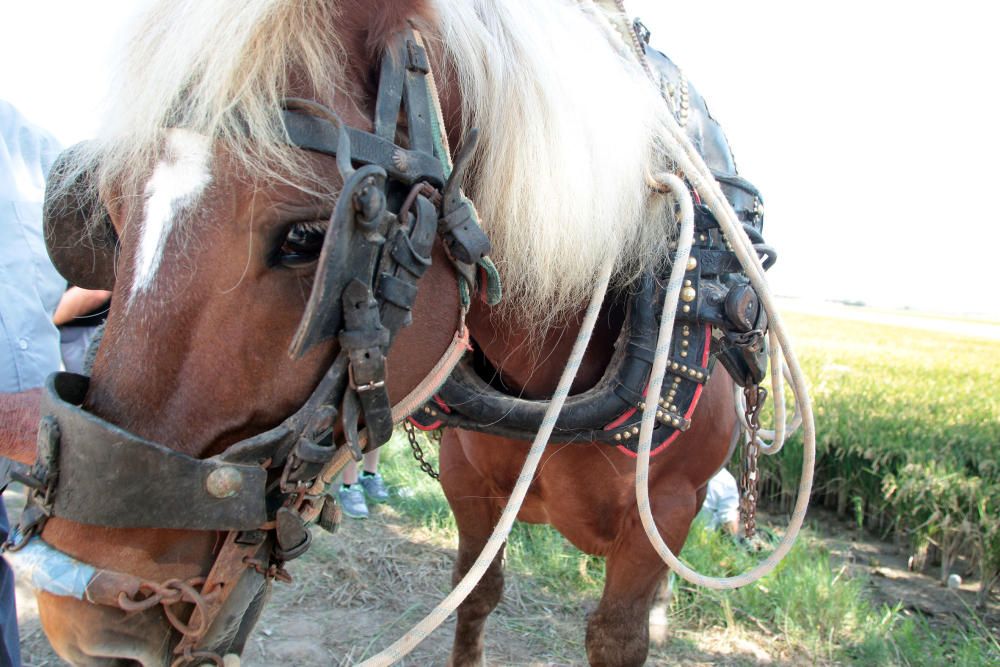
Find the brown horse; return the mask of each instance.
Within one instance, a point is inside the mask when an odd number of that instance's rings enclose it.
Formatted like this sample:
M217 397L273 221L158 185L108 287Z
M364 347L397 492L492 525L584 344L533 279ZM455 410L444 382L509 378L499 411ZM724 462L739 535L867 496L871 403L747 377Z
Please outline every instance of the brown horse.
M592 665L642 665L648 652L648 618L656 591L667 569L650 544L639 519L634 490L635 459L602 443L578 444L550 444L518 516L518 520L552 525L582 552L605 557L605 587L599 605L588 619L586 642L588 658ZM732 403L732 381L721 372L710 381L693 417L693 426L653 460L650 477L650 501L660 531L673 551L679 551L704 497L704 485L729 456L735 419ZM529 444L478 432L446 431L441 442L440 480L458 524L459 544L454 580L463 576L487 540L520 473ZM508 322L497 322L479 306L469 314L472 335L503 374L505 383L531 396L544 397L553 391L577 330L573 325L551 329L536 344L547 358L539 367L537 349L520 346L517 341L531 338L531 331L512 329ZM503 596L502 554L496 558L482 580L458 610L458 621L451 662L456 665L481 665L485 620ZM595 332L575 387L582 390L598 380L610 356L616 332L603 317L601 327Z
M188 456L206 458L278 424L305 402L339 350L336 342L325 341L293 361L286 356L310 296L324 229L343 185L332 156L290 148L279 118L281 99L305 97L333 109L348 126L368 133L376 126L378 71L395 35L413 25L427 41L430 70L437 73L446 138L452 147L466 148L471 126L482 131L466 191L479 207L508 296L498 309L473 300L467 319L472 338L509 387L531 398L550 395L579 327L579 315L600 262L610 255L620 260L615 283L624 290L647 266L664 258L675 220L660 195L648 191L646 175L671 166L660 139L669 109L602 11L589 2L415 0L301 3L294 0L234 1L188 5L164 2L141 24L106 133L80 157L81 168L97 168L98 194L119 242L112 309L83 407L95 416ZM550 523L583 551L607 558L606 592L588 624L587 649L592 664L637 665L646 660L648 610L665 568L641 531L633 488L635 460L603 444L554 445L547 453L519 516L524 521ZM43 541L81 562L155 582L204 578L226 539L225 532L93 526L55 517L44 524ZM163 664L172 661L178 622L168 623L159 607L122 609L43 592L38 597L42 621L56 652L74 664ZM680 550L703 496L703 486L728 457L734 421L731 382L721 371L709 381L690 428L653 461L650 483L653 511L671 549ZM463 574L488 537L520 470L527 443L453 430L442 439L441 480L459 525L460 543L456 575ZM428 375L462 324L458 282L440 241L412 309L412 325L401 330L389 354L386 383L395 404ZM461 665L481 663L485 619L501 598L500 557L460 609L452 662ZM621 321L608 306L573 388L581 392L597 381L612 352ZM266 596L266 585L214 634L210 649L220 654L240 650ZM194 595L162 606L185 619ZM690 119L691 133L710 135L709 119ZM399 140L404 143L417 118L400 118ZM170 485L173 480L150 478L148 485ZM732 167L723 144L721 167ZM679 111L688 121L690 98ZM706 152L720 149L706 138Z

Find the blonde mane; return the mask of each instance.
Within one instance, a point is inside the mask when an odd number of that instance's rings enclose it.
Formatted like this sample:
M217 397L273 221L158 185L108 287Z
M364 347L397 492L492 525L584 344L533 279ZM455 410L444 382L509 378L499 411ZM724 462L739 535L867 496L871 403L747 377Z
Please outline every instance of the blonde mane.
M463 127L480 127L481 139L474 181L469 193L478 208L491 241L512 309L507 311L540 325L581 309L590 294L600 265L609 254L618 257L618 285L629 282L652 262L661 261L675 228L672 212L663 206L661 197L651 197L645 176L669 168L661 138L667 136L668 109L635 58L628 58L611 46L607 18L588 0L436 0L440 18L439 37L457 77L463 101Z
M435 24L420 27L449 66L438 68L440 86L457 85L462 96L462 128L480 127L481 137L470 190L491 240L513 313L539 325L578 310L587 297L599 265L610 253L619 258L618 284L627 283L647 265L662 258L674 228L672 211L646 189L646 174L669 168L660 139L665 135L668 110L638 64L610 45L606 24L592 3L556 0L432 0ZM98 182L119 184L143 177L161 150L167 130L178 126L215 139L248 175L266 179L294 173L304 188L314 184L299 151L288 149L277 111L290 90L328 91L328 95L352 95L345 73L346 53L337 37L338 3L295 0L161 0L144 16L131 41L102 133L83 153L83 164L99 165Z
M278 111L284 98L294 89L324 91L329 98L345 93L344 51L335 31L339 12L333 3L296 0L230 0L207 2L196 0L158 0L140 18L127 45L100 133L81 155L98 170L98 183L123 185L144 177L161 152L169 129L180 127L214 139L247 175L268 178L301 175L314 182L299 151L288 149ZM127 188L141 193L141 187Z

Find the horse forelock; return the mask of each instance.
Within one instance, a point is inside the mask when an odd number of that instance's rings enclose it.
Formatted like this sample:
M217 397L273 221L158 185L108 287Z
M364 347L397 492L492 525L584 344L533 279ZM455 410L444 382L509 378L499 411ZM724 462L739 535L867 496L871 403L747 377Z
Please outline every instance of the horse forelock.
M598 265L610 254L619 259L619 282L626 282L663 254L673 228L670 211L647 193L645 174L668 167L658 142L669 112L638 66L612 47L597 12L571 0L396 0L374 11L361 57L370 61L402 17L412 13L446 66L437 70L441 87L454 86L459 91L463 129L480 127L480 144L469 188L491 240L513 313L546 323L577 308L587 299ZM209 3L168 0L157 3L136 27L102 134L84 154L100 165L99 183L126 184L125 190L140 194L153 166L162 161L168 128L180 127L215 140L247 176L262 179L295 177L303 188L320 183L300 151L288 149L277 111L289 94L312 96L344 105L360 96L347 76L349 61L359 55L345 28L365 2L304 2L300 0L229 0Z
M169 131L177 127L212 139L241 172L251 177L288 179L288 174L296 174L308 188L318 181L300 151L288 149L279 114L283 98L295 95L321 98L326 104L348 99L344 65L347 59L338 28L341 22L339 3L292 0L224 0L213 2L159 0L136 22L119 66L98 138L81 151L80 164L98 169L98 183L124 192L141 192L153 166L163 159Z

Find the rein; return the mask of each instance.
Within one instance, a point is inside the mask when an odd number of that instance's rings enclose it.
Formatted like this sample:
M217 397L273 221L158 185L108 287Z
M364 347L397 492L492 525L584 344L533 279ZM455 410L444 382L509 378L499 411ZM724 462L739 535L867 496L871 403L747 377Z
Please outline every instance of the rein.
M82 409L90 378L61 372L49 377L44 390L36 463L30 468L11 462L0 487L12 478L29 486L28 504L5 549L32 555L37 571L58 562L79 576L70 589L53 584L54 578L35 577L45 590L132 612L159 606L182 638L174 650L176 666L206 659L222 665L222 654L233 650L232 633L216 621L241 618L270 578L288 578L282 564L305 553L310 544L309 522L335 528L338 510L325 489L347 462L388 441L394 423L431 397L469 346L463 306L454 340L426 378L396 406L391 407L386 386L385 358L398 331L410 323L419 279L431 264L431 248L439 235L460 278L475 282L475 265L486 258L490 245L460 184L475 148L476 132L471 131L453 167L441 129L442 123L425 50L414 29L396 34L382 60L373 134L347 127L332 110L310 100L286 99L282 117L291 146L333 156L344 184L329 223L309 300L289 352L298 357L321 342L337 339L339 353L302 407L275 428L234 444L216 457L198 460L131 433ZM39 536L50 515L93 526L225 531L223 543L208 574L189 581L148 582L126 573L91 568L44 543ZM396 144L396 123L402 108L408 123L408 147ZM182 620L173 609L178 602L195 605L188 618ZM236 643L244 642L250 627L240 627ZM149 484L152 479L170 479L172 484ZM334 438L338 419L344 434Z

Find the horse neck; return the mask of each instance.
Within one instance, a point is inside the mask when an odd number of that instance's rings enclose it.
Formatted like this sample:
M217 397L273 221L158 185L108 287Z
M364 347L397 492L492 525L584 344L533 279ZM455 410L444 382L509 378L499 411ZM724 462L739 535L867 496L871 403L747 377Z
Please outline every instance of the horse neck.
M540 332L519 324L515 314L474 301L467 316L467 322L471 336L478 348L499 374L505 386L514 394L531 399L542 399L550 397L554 391L579 333L584 307L563 321ZM601 379L614 350L615 343L623 321L622 309L619 304L606 302L599 317L581 365L571 388L571 393L579 393L591 388Z

